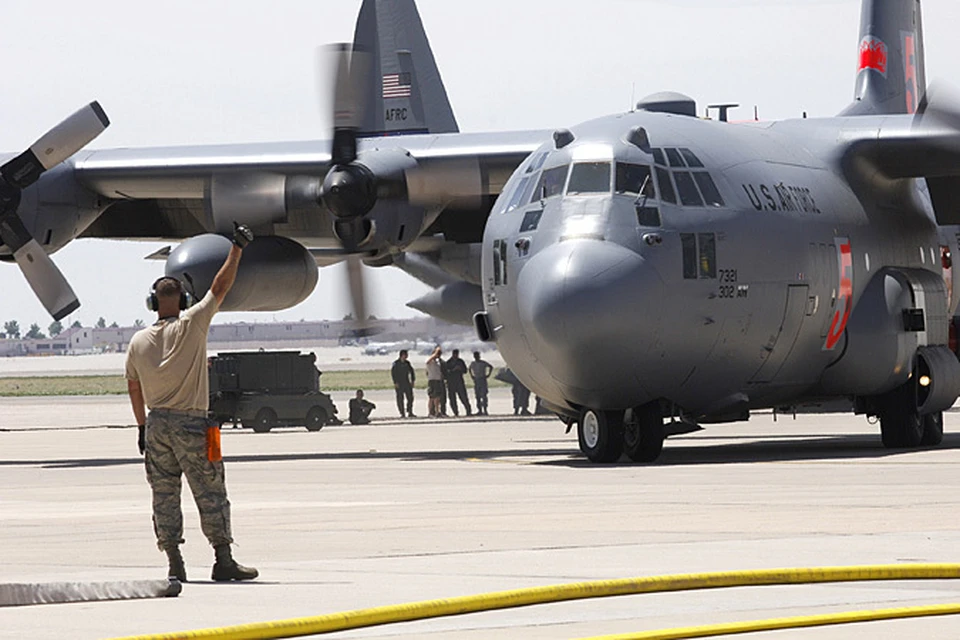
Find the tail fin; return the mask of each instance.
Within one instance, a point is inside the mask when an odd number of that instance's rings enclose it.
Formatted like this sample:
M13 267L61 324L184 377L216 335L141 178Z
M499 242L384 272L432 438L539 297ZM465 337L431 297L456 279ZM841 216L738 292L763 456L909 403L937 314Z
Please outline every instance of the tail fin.
M926 90L923 37L920 0L863 0L855 100L841 115L861 115L910 114L915 113Z
M458 127L414 0L364 0L359 14L354 37L354 46L372 53L372 57L365 115L359 131L361 136L395 135L421 133L458 133Z

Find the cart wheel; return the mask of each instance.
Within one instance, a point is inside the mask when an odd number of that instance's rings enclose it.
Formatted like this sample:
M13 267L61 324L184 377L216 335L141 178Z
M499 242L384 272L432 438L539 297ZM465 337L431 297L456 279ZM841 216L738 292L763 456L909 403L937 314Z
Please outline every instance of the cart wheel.
M324 409L318 406L313 406L307 412L305 425L308 431L320 431L327 421L327 415Z
M258 411L254 419L253 430L258 433L265 433L270 431L276 423L277 416L274 410L268 407L264 407Z

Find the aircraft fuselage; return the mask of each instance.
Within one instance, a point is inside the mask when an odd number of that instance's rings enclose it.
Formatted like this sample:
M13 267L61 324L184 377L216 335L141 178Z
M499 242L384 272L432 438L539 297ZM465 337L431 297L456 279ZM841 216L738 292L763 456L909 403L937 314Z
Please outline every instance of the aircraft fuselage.
M916 345L945 343L946 313L931 312L947 305L938 229L918 181L895 193L896 205L861 202L850 187L850 171L836 154L838 140L877 136L879 131L911 126L909 117L866 118L737 125L661 113L636 112L590 121L572 130L572 140L549 141L516 170L490 215L484 235L483 284L487 315L505 361L536 394L575 415L583 406L621 411L660 399L688 415L717 420L736 419L749 409L796 404L810 399L886 392L907 380ZM847 331L860 298L871 282L884 291L917 272L925 287L928 309L925 332L911 334L881 326L875 331L891 333L869 363L843 363L856 358L855 332ZM853 373L832 376L826 373L842 363ZM912 298L891 304L918 305Z

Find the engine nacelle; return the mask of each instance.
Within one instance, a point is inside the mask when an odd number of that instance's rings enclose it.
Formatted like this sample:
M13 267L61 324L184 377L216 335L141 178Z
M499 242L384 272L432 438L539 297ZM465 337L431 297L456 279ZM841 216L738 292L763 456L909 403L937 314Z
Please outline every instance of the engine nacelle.
M472 326L474 314L483 310L483 298L480 286L464 282L457 282L440 287L406 304L410 307L416 309L441 320L455 324Z
M315 261L307 249L295 241L279 236L259 236L244 249L236 281L220 308L224 311L276 311L289 308L301 302L311 294L318 282L319 272ZM229 253L232 241L220 235L206 234L188 238L172 251L166 262L165 275L180 279L198 300L209 290L213 280Z
M903 384L911 374L918 348L927 345L947 344L946 292L942 278L931 272L913 269L884 269L876 274L865 289L852 313L846 329L846 342L840 358L826 370L821 380L824 389L834 395L878 395Z

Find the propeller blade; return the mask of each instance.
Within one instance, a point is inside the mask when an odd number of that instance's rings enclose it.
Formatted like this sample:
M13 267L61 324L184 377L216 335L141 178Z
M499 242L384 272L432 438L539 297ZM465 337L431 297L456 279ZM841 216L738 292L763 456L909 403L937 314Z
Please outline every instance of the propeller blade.
M362 123L366 105L366 89L370 66L370 55L350 44L340 43L325 48L325 54L333 59L334 78L333 97L333 148L331 154L333 165L343 165L352 163L357 157L357 132Z
M0 174L10 184L20 189L26 188L37 180L43 172L64 161L94 139L109 126L109 120L98 102L94 101L74 113L41 137L28 149L0 167Z
M370 324L367 309L364 278L361 259L359 255L354 254L347 257L346 263L348 280L353 307L355 322L353 332L356 337L367 337L377 332Z
M43 305L55 320L60 320L70 314L80 306L79 300L64 276L49 256L29 233L18 216L14 214L0 217L0 239L11 249L14 258L29 284Z

